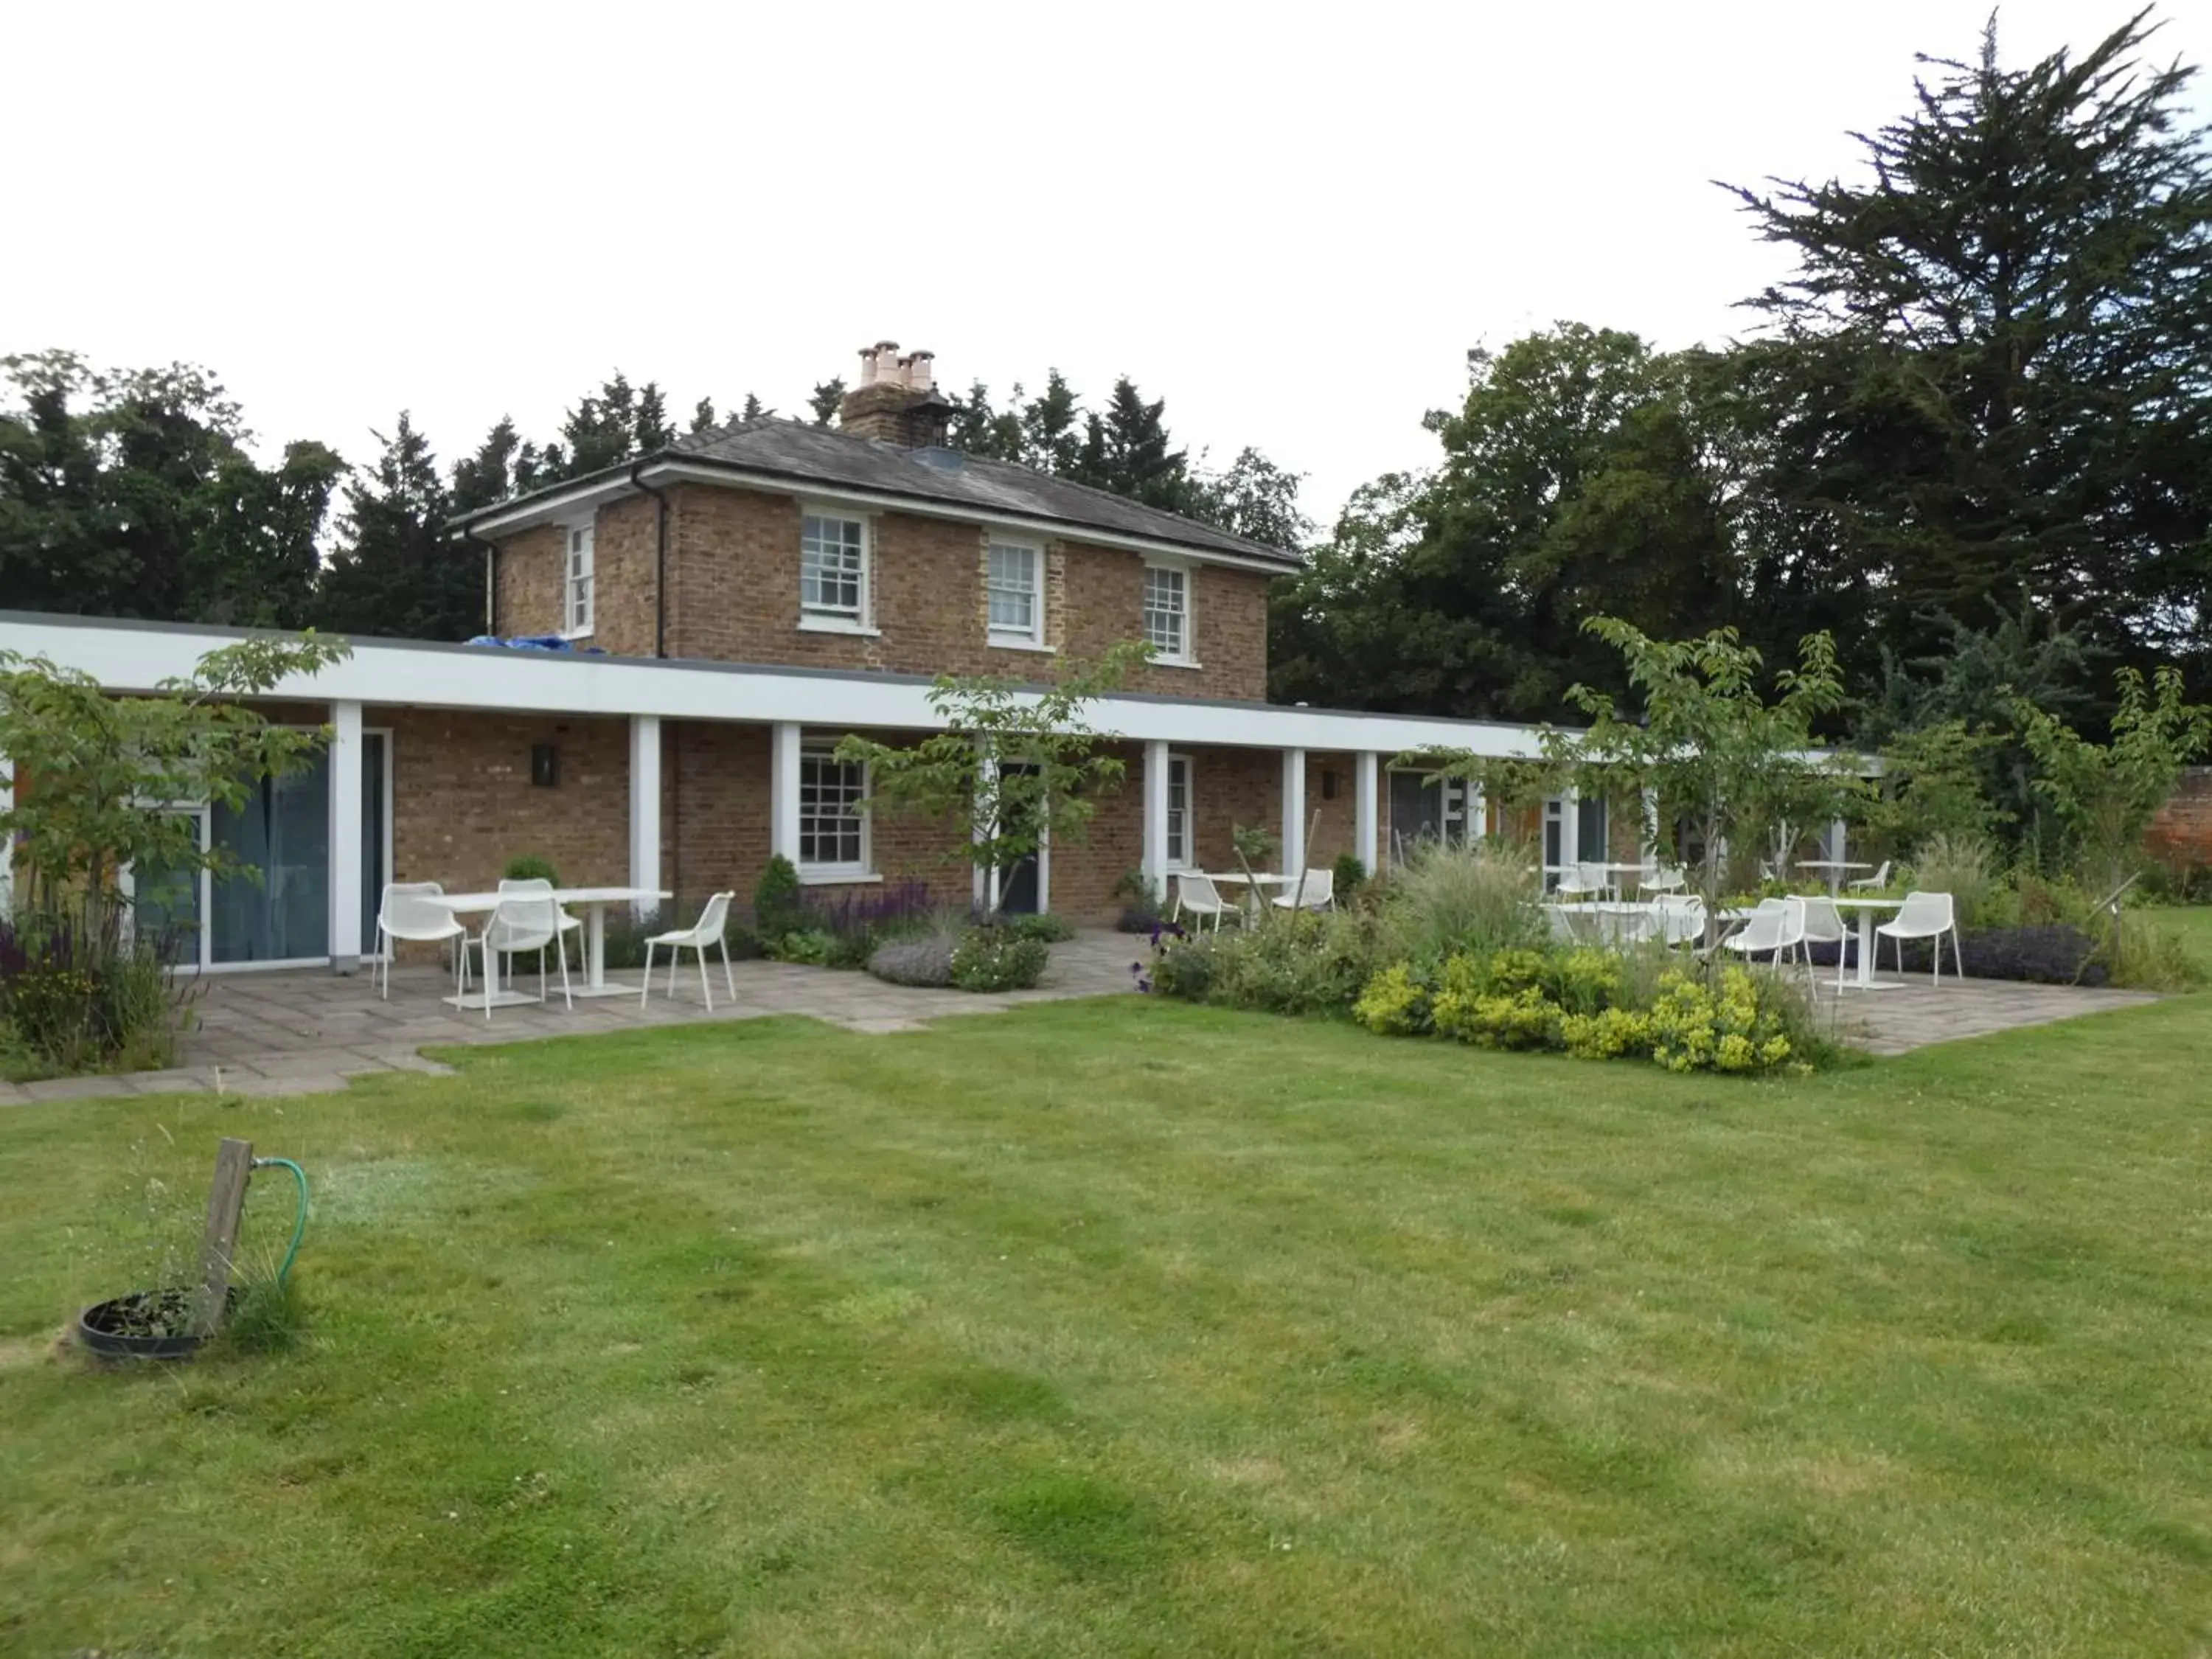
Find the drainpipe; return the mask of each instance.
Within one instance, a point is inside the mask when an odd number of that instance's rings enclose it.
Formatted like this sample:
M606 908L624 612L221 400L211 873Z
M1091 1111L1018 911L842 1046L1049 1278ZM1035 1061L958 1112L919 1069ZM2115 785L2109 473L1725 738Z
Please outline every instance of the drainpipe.
M478 535L472 526L464 526L462 532L464 538L484 548L484 634L489 635L496 634L496 544Z
M665 658L665 591L668 524L668 501L664 491L642 483L641 471L653 457L640 460L631 470L629 481L633 487L653 496L657 503L655 584L655 658Z

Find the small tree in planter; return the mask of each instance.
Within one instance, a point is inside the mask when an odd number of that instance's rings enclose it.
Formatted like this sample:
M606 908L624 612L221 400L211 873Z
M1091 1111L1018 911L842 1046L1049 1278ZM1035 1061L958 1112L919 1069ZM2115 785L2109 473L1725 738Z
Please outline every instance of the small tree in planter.
M1643 707L1634 714L1623 714L1611 696L1577 684L1569 698L1591 717L1587 732L1565 738L1561 751L1614 787L1652 788L1665 807L1695 814L1705 836L1701 886L1711 937L1723 880L1721 850L1724 842L1783 823L1819 821L1837 816L1863 792L1847 758L1818 752L1811 732L1814 720L1842 706L1844 695L1831 635L1818 632L1801 642L1799 665L1774 674L1777 695L1771 702L1762 687L1762 657L1729 628L1681 642L1655 641L1620 618L1588 618L1583 627L1620 650Z
M939 677L928 697L947 728L909 746L896 746L854 734L840 741L836 758L868 765L872 799L865 805L947 823L960 835L961 848L948 856L966 859L984 874L986 916L995 917L1002 902L1001 874L1006 868L1036 853L1047 840L1076 842L1085 840L1099 798L1122 782L1127 765L1119 757L1100 751L1115 736L1092 729L1085 719L1085 705L1118 687L1151 647L1127 641L1112 648L1095 665L1070 664L1054 684L1040 689L998 677Z

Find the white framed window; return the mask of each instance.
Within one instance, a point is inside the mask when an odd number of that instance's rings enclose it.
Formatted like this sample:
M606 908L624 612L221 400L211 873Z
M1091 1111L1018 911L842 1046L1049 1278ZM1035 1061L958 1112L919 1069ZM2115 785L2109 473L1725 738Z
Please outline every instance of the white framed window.
M1193 828L1194 822L1194 804L1192 787L1193 769L1189 756L1170 753L1168 763L1166 855L1168 867L1176 870L1194 868Z
M868 821L861 805L866 797L867 771L863 763L836 760L830 747L802 747L799 770L799 866L803 875L870 875Z
M857 629L866 626L868 615L868 533L866 520L830 512L809 510L802 514L800 580L802 624L839 626Z
M1188 663L1191 659L1191 614L1188 571L1179 566L1149 564L1145 568L1143 593L1143 636L1154 648L1156 659L1174 663Z
M594 527L588 523L568 528L564 570L562 633L571 637L590 635L594 628Z
M988 636L993 642L1036 645L1042 643L1043 606L1041 589L1042 555L1035 545L994 541L988 546L986 577Z

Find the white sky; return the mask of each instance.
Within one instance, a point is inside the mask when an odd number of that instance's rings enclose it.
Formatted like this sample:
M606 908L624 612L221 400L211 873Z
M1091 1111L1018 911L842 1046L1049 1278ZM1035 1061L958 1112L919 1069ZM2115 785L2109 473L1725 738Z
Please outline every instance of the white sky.
M1632 328L1668 346L1720 340L1742 322L1729 307L1779 269L1710 179L1828 174L1853 164L1846 129L1877 125L1906 108L1916 49L1970 58L1990 0L1687 0L1550 5L912 5L432 6L292 0L283 7L15 5L2 25L14 146L0 271L0 352L65 345L118 367L186 359L216 369L268 448L311 435L362 461L404 406L449 461L504 412L542 441L568 404L615 368L664 384L680 417L705 393L724 408L751 389L787 414L877 337L929 348L956 391L979 375L998 393L1057 364L1092 399L1125 370L1167 405L1177 437L1223 461L1246 442L1309 474L1309 509L1325 520L1356 483L1432 457L1419 415L1461 395L1465 349L1565 319ZM2100 38L2136 0L2008 0L2000 20L2010 61ZM2212 59L2212 0L2166 0L2161 53Z

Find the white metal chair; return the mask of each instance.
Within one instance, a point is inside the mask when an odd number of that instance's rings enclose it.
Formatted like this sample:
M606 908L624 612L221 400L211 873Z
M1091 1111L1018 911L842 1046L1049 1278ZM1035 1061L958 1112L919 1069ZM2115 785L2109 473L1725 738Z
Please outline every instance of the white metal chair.
M548 1000L544 955L547 946L553 946L559 963L565 1006L573 1010L565 952L560 947L562 911L547 890L544 894L510 893L503 896L488 919L481 933L463 945L473 945L483 955L484 1010L489 1023L495 990L501 982L498 958L509 958L509 977L513 957L535 952L538 958L539 1001Z
M1678 892L1686 884L1686 872L1678 866L1657 865L1641 873L1638 878L1638 885L1644 891L1660 894Z
M1802 948L1805 934L1803 900L1792 898L1763 901L1742 929L1723 940L1723 946L1747 958L1760 953L1769 953L1777 966Z
M1885 887L1888 884L1893 867L1892 861L1885 859L1871 876L1849 881L1845 884L1848 889L1855 890L1873 890Z
M1701 943L1706 930L1707 916L1701 896L1663 894L1655 904L1657 936L1668 946Z
M1572 863L1562 866L1553 890L1555 894L1561 898L1583 898L1601 895L1604 886L1603 872L1598 872L1594 881L1591 877L1592 866L1583 863Z
M1806 942L1832 943L1838 947L1837 985L1839 991L1844 982L1844 968L1850 948L1850 931L1832 898L1814 896L1802 901L1803 911L1803 936ZM1807 955L1809 971L1809 951Z
M1224 918L1237 911L1237 907L1224 899L1212 878L1200 871L1180 872L1176 876L1176 902L1170 919L1179 922L1186 909L1202 925L1210 917L1215 932L1218 930Z
M1303 875L1296 893L1274 896L1270 901L1278 909L1334 909L1333 868L1309 869Z
M1942 938L1948 933L1952 939L1957 977L1963 978L1963 962L1956 922L1953 894L1911 891L1905 897L1896 917L1876 927L1876 934L1896 940L1899 972L1903 973L1902 945L1907 939L1932 939L1932 982L1940 985Z
M543 878L501 878L496 890L502 895L513 893L530 896L550 896L555 890L550 882ZM556 913L560 917L559 928L564 966L567 935L581 931L583 925L580 920L569 915L556 904ZM578 967L584 967L584 945L580 938Z
M734 981L726 951L726 927L727 911L735 893L724 890L710 896L692 927L661 933L647 939L644 982L641 988L641 1009L646 1006L649 994L653 950L658 946L669 947L667 994L673 998L677 969L682 948L693 948L697 957L706 1009L713 1009L705 951L710 944L720 952L729 999L735 1001Z
M467 986L466 929L447 908L429 901L444 891L440 883L387 883L382 890L376 924L377 959L372 972L381 971L381 995L388 1000L391 965L397 941L440 942L462 941L457 954L457 990L465 992Z

